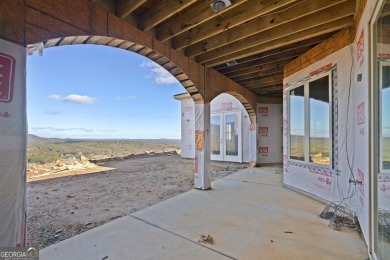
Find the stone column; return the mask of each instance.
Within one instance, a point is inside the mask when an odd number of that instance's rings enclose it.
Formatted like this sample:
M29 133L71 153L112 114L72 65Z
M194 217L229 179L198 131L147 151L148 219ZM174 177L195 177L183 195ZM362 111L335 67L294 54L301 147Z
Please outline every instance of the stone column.
M194 161L195 167L195 188L197 189L206 190L211 188L210 165L210 103L205 103L202 101L196 101L195 104L195 157Z

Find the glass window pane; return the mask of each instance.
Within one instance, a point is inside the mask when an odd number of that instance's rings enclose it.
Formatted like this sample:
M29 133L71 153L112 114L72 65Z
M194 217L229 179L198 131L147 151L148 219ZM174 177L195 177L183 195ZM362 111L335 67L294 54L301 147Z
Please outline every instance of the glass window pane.
M326 76L314 81L309 83L309 91L310 125L309 138L310 150L310 162L317 164L326 165L330 165L330 134L331 132L329 128L330 112L329 113L330 106L329 87L329 76Z
M386 66L382 66L382 74L381 97L381 140L380 145L381 143L381 156L382 166L383 170L390 170L390 112L389 114L390 108L390 63Z
M216 155L220 155L220 149L221 151L220 144L220 126L221 128L220 119L221 117L218 115L213 115L209 118L211 118L210 130L211 148L211 154Z
M388 180L390 176L390 116L390 42L389 32L390 28L390 1L386 1L376 23L377 30L376 35L377 42L376 44L377 54L374 61L378 69L378 87L376 90L379 98L373 101L379 112L378 121L377 143L379 157L378 161L377 184L377 223L378 229L376 233L377 242L375 250L379 259L388 259L390 252L390 203L389 190L390 186Z
M289 101L290 105L290 158L292 159L304 161L305 159L305 144L304 140L305 132L304 104L304 86L300 86L290 91L290 97Z
M225 116L225 129L226 155L234 156L238 156L238 118L236 114L229 114Z

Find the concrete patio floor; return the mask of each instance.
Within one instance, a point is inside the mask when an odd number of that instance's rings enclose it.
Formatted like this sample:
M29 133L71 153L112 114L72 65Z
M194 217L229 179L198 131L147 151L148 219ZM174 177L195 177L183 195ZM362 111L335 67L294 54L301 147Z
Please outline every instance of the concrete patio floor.
M259 168L249 168L212 182L212 190L207 191L193 190L144 209L48 247L40 251L40 259L238 259L368 259L367 248L361 236L354 230L338 231L328 228L328 220L321 219L318 215L324 208L324 204L282 186L281 167L263 167ZM207 244L198 242L200 234L213 236L214 244Z

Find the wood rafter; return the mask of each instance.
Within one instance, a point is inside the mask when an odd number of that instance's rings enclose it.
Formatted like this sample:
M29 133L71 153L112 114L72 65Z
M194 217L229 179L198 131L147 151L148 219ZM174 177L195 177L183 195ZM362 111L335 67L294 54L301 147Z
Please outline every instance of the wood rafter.
M258 78L246 80L241 81L240 84L244 86L250 86L263 85L267 84L269 85L274 84L278 84L283 81L283 74L278 74L280 75L273 75L270 77L262 78ZM249 87L248 89L250 89Z
M176 49L181 49L195 43L217 34L221 32L229 29L235 26L249 21L257 17L262 15L273 11L277 9L297 1L298 0L281 0L277 1L271 0L267 0L265 1L249 1L245 3L238 6L230 11L225 12L224 17L218 16L210 20L206 23L198 26L188 31L173 38L172 47Z
M312 56L323 57L353 36L361 8L361 1L351 0L230 0L233 4L217 13L210 7L209 0L88 0L137 27L153 38L153 44L165 42L167 46L190 59L195 63L214 69L248 90L260 96L281 96L283 77L287 74L299 70L299 67L309 63ZM108 40L107 45L131 50L145 56L154 55L157 62L180 80L183 76L177 66L160 57L149 49L144 49L139 43L128 46L127 42L120 39L116 39L93 37L85 40L82 35L60 41L51 40L48 44L62 45L71 40L71 44L86 41L101 44ZM390 42L383 29L378 27L378 41ZM327 42L330 37L335 39L335 47L327 48L328 45L321 47L323 42ZM192 93L196 89L195 85L188 85L186 90ZM319 52L312 52L313 48L318 48ZM390 5L386 5L385 9L390 11Z
M251 62L246 68L236 70L229 73L224 73L224 75L226 75L230 77L231 78L244 75L258 72L264 70L268 70L272 68L282 67L289 62L297 57L298 55L287 56L285 57L277 55L274 55L275 59L268 59L270 58L256 60L256 63L252 66Z
M170 39L175 36L187 31L198 25L206 22L218 16L222 15L226 12L230 10L247 1L248 0L236 0L233 5L230 6L217 13L218 12L213 11L209 4L205 1L200 1L193 6L189 9L185 10L181 15L172 19L168 22L163 24L157 28L157 38L164 42Z
M196 2L198 0L163 0L156 5L141 16L139 20L139 25L138 25L141 30L148 30L162 22L168 19L185 8Z
M200 55L196 56L196 61L202 63L242 50L258 45L260 45L272 41L272 40L299 33L308 29L330 24L335 21L338 21L342 18L350 16L353 14L354 8L348 1L337 5L337 8L328 8L328 11L314 13L283 25L259 33L242 40L236 41L227 45ZM308 35L309 39L312 36Z
M239 82L243 80L249 79L257 77L263 77L268 76L274 74L278 74L282 73L283 75L283 68L286 63L284 65L280 64L279 66L277 65L274 67L269 66L269 69L262 69L252 73L246 73L246 74L234 77L229 77L232 79L237 82Z
M301 2L292 8L289 8L284 11L258 18L247 24L241 26L237 26L221 33L185 48L185 53L189 58L214 49L219 48L232 42L247 38L248 37L284 24L289 23L314 13L320 12L325 9L347 1L349 6L353 7L353 0L323 0L321 1L315 0Z
M237 65L232 66L228 66L224 64L214 67L221 72L225 74L233 72L239 70L243 70L255 66L259 65L264 63L256 63L260 60L268 58L275 61L284 59L290 56L300 55L313 47L319 43L329 38L330 34L320 35L320 36L301 41L285 46L261 53L243 58L237 60ZM288 54L288 52L293 52L294 54Z
M209 61L203 63L205 66L210 67L214 66L231 61L231 60L235 60L259 53L260 53L276 48L284 46L300 41L304 40L331 32L334 32L352 25L354 20L353 15L346 17L305 30L292 34L287 35L277 39L269 41L263 44L256 45L252 47L228 54L221 56L221 54L217 54L218 58L202 57ZM258 40L261 42L261 39Z
M129 15L136 9L146 2L148 1L146 0L119 0L117 4L117 16L118 16L122 19L126 18Z

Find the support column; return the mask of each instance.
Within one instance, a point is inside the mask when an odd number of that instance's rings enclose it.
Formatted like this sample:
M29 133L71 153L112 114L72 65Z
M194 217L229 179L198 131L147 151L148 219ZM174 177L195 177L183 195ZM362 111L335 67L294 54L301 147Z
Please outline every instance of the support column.
M0 247L15 247L26 246L26 174L25 176L27 133L26 106L26 49L22 47L4 40L0 39L0 155Z
M257 125L256 123L252 123L250 124L249 135L249 165L253 167L258 165L259 161L258 162L257 142L258 144L257 137L258 133L257 129Z
M205 103L202 101L196 101L195 104L195 157L194 161L195 167L195 188L198 189L206 190L211 188L210 165L210 103Z

